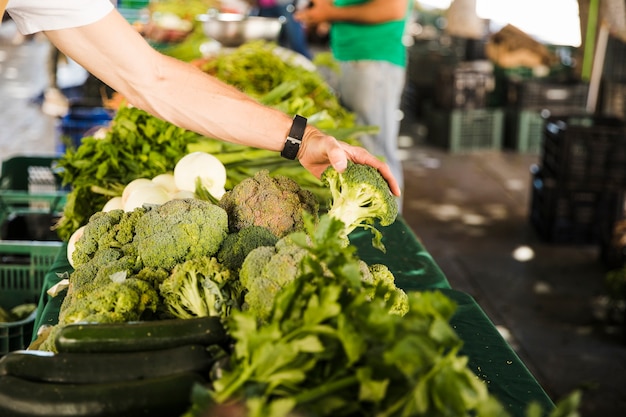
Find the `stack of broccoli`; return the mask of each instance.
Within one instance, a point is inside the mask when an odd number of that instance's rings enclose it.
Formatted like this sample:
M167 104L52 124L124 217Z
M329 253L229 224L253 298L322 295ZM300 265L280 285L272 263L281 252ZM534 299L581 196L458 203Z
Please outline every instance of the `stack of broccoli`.
M58 324L51 334L68 324L83 322L123 322L169 318L187 318L209 316L228 317L233 308L252 310L261 321L268 317L276 295L297 277L299 264L306 251L296 242L304 232L305 217L316 223L319 219L319 203L312 193L303 189L293 179L262 170L230 190L217 202L198 199L178 199L156 206L145 206L129 212L118 210L95 213L86 226L71 256L75 269L69 277L69 288L61 307ZM335 173L331 167L324 175L330 185L341 184L333 193L344 208L332 207L330 213L343 213L333 217L347 219L339 238L347 240L348 233L360 224L372 229L373 218L381 219L388 225L398 212L393 197L382 199L373 194L354 202L354 186L341 175L363 178L371 183L363 192L363 183L358 193L369 194L372 189L386 183L372 167L351 164L344 174ZM384 282L389 293L398 293L399 304L391 310L403 315L407 305L403 292L395 287L393 274L383 265L368 265L361 261L362 281L371 283ZM54 351L54 337L49 336L42 348ZM360 210L354 209L358 204L365 205ZM373 205L372 200L378 200L380 204Z

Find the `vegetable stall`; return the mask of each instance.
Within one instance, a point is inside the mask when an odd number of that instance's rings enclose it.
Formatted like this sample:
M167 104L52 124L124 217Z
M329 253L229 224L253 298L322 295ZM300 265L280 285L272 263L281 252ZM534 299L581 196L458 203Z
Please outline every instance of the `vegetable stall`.
M555 405L472 297L451 287L434 260L402 218L380 175L354 163L342 176L329 168L319 181L297 164L270 152L225 143L180 129L130 106L120 106L109 128L69 149L57 162L61 177L71 190L56 230L64 243L44 279L30 350L11 352L0 359L0 414L8 416L200 416L239 411L251 416L325 415L368 416L566 416L575 413L576 397ZM374 127L356 125L353 116L340 106L319 75L275 54L273 44L254 42L198 64L202 69L242 89L262 103L308 117L311 123L343 140L354 141ZM224 169L225 177L201 177L176 181L177 166L187 155L211 155Z

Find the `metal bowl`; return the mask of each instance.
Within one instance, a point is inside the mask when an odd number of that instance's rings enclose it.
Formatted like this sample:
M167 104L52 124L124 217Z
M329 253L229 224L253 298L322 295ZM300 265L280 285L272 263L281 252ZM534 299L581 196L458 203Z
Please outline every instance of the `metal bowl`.
M219 42L226 47L236 47L248 41L259 40L276 41L284 22L284 18L274 18L255 16L251 16L233 13L213 13L209 13L198 16L198 20L202 21L204 34L208 37Z

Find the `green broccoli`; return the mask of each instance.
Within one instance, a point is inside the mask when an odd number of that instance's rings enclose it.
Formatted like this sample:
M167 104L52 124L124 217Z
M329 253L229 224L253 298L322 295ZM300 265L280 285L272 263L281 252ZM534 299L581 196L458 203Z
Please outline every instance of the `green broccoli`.
M84 264L79 265L69 276L70 285L64 302L70 302L75 298L82 298L103 284L108 284L111 275L118 273L123 273L130 276L138 270L137 258L132 256L126 256L120 251L110 248L98 251L92 260Z
M125 278L124 274L109 276L109 282L95 287L82 298L75 298L69 303L64 302L59 313L59 324L63 325L81 322L94 322L99 323L136 321L142 319L144 313L155 312L158 304L158 293L149 283L133 278Z
M272 246L276 244L278 238L265 227L252 225L245 227L227 236L217 254L217 259L222 263L233 271L238 272L245 258L251 250L261 246Z
M47 337L37 349L57 352L55 341L57 335L62 328L69 324L80 323L118 323L150 319L157 310L159 303L159 296L157 290L147 282L134 278L126 278L123 272L108 277L108 282L102 282L80 298L66 297L61 305L58 323L52 327Z
M135 246L132 243L135 233L134 229L138 219L144 215L146 208L138 208L130 212L126 212L118 209L105 212L98 212L91 216L90 220L85 226L83 234L78 240L74 251L71 256L75 267L87 262L96 255L98 251L111 248L119 249L128 254L136 254Z
M120 221L124 214L124 210L114 210L106 212L97 212L90 217L89 221L85 226L82 236L78 240L74 251L71 258L76 266L86 263L92 258L99 249L111 247L111 245L115 240L115 233L114 228Z
M192 259L175 266L169 277L164 280L159 287L160 294L167 310L172 316L185 319L195 317L218 316L227 317L232 307L239 308L241 301L241 286L235 275L225 266L220 263L215 257L205 256Z
M382 264L373 264L368 266L369 274L363 274L363 281L372 287L364 286L370 297L374 297L378 287L384 292L383 296L385 300L390 303L390 312L394 314L403 315L407 313L409 308L408 295L400 288L395 285L395 277L386 265Z
M239 274L240 281L246 291L244 299L246 308L254 313L261 321L266 320L269 316L276 296L280 290L292 282L298 275L300 262L308 252L292 240L293 233L282 238L273 246L261 246L251 251L245 259L241 267Z
M302 216L305 211L317 217L319 209L319 202L316 197L311 191L304 189L294 180L286 176L281 175L271 176L267 170L260 170L252 177L244 179L223 195L219 202L220 207L224 208L228 214L230 232L235 232L245 227L254 225L266 227L276 236L280 238L292 232L302 230L304 225Z
M150 267L159 267L170 270L176 265L190 259L197 257L215 255L221 246L228 232L228 217L226 211L219 206L206 201L195 199L175 199L158 206L151 208L137 220L134 242L139 256L144 265Z
M349 162L345 171L340 173L330 166L322 173L321 181L329 187L331 194L329 205L328 215L343 222L345 226L343 237L345 241L349 242L348 235L359 226L369 230L375 235L372 241L373 246L384 251L381 232L373 226L377 220L381 226L388 226L396 220L398 213L398 203L389 190L389 186L382 175L374 168L368 165Z

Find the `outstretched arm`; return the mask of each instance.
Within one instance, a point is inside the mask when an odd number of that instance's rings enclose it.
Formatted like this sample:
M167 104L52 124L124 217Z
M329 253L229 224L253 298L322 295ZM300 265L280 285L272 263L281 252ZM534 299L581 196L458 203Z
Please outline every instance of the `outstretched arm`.
M279 152L282 148L292 122L291 116L262 105L235 88L224 83L189 64L164 55L153 49L117 11L113 10L108 15L96 22L85 26L45 32L50 41L64 53L121 94L133 105L176 125L209 137ZM342 172L347 164L347 159L376 167L387 180L393 193L399 196L400 190L388 167L364 149L346 145L310 126L306 130L298 158L302 165L318 178L329 163Z

